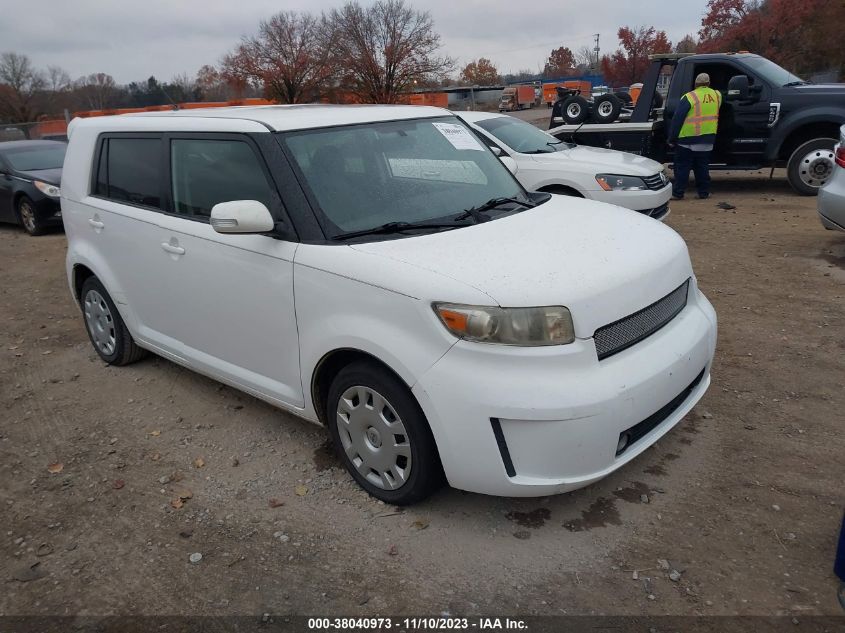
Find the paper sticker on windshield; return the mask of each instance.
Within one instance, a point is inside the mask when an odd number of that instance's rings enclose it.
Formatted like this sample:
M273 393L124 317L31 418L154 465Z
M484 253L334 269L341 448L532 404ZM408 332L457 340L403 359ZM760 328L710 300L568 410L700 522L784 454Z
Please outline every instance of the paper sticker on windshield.
M484 150L484 148L468 129L461 125L449 123L433 122L432 124L457 150Z

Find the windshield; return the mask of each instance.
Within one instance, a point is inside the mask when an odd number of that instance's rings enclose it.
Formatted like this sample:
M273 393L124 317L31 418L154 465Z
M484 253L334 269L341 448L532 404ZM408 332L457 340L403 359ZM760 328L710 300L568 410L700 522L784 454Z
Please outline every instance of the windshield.
M529 202L528 196L500 161L455 116L429 119L415 119L284 133L284 140L315 199L319 205L324 232L330 237L346 232L362 230L393 222L414 223L453 220L466 210L497 197L515 197Z
M54 146L44 147L23 148L5 152L4 154L7 160L16 171L31 171L62 168L67 145L62 144L58 144Z
M552 153L568 147L568 145L528 123L514 117L504 116L477 121L476 124L516 152L530 154L535 153Z
M777 86L784 86L788 84L807 83L799 77L791 73L774 62L768 59L756 56L742 58L742 62L762 77L766 81Z

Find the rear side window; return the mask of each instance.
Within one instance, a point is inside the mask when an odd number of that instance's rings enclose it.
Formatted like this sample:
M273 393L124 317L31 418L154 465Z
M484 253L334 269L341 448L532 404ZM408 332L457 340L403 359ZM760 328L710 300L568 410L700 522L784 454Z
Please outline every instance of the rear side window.
M156 208L161 208L161 140L154 138L113 138L107 139L107 145L104 149L107 174L102 174L102 159L98 179L97 192L102 195L100 179L107 180L104 187L108 198L117 201L123 201L133 204Z
M173 210L176 214L203 217L209 217L213 206L218 203L239 200L256 200L271 208L271 190L260 161L248 142L233 140L185 139L173 139L170 145Z

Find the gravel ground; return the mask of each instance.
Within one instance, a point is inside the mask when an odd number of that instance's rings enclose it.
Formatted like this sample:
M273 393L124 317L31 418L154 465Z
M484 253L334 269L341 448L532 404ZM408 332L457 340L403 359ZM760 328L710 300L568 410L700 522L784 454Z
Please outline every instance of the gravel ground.
M823 231L815 215L815 199L794 196L782 179L771 181L758 174L720 174L712 200L676 202L668 222L686 238L702 288L720 316L720 337L710 390L698 407L656 446L607 479L577 493L531 500L493 498L445 489L426 502L402 511L371 500L336 463L323 430L154 356L127 368L105 367L91 349L64 279L65 237L60 233L31 239L14 227L0 227L0 498L1 614L439 614L758 614L799 616L838 613L832 571L833 549L845 499L843 464L845 253L845 234ZM715 208L721 200L737 206L732 212Z

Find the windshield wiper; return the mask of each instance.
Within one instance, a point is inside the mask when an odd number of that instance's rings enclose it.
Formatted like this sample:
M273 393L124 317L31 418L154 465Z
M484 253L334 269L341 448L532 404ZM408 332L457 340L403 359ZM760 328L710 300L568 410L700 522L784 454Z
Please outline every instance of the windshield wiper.
M803 80L799 80L797 81L789 82L783 85L782 87L790 87L804 85L811 85L812 83L813 82Z
M458 221L472 217L477 223L490 220L489 216L481 215L482 213L506 204L515 204L523 206L527 208L531 208L537 205L532 201L524 201L514 197L499 197L491 199L480 205L466 209L454 219Z
M381 234L391 234L403 232L409 230L434 229L434 230L459 228L465 226L469 226L469 224L456 221L448 223L402 222L389 222L375 227L342 233L332 236L331 239L335 241L341 241L362 236Z

